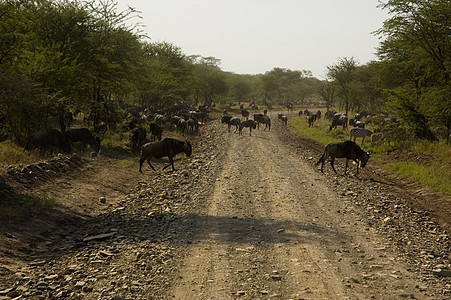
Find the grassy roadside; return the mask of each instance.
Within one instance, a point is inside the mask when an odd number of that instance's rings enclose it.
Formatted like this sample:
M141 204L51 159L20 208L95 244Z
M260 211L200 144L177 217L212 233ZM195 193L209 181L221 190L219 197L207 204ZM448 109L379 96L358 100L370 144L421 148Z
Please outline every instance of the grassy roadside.
M410 178L417 182L445 195L451 196L451 147L442 143L421 141L416 142L406 148L398 149L393 145L385 142L373 146L367 138L362 147L364 150L373 153L372 158L383 165L386 170L390 171L402 176ZM319 120L314 123L314 127L309 127L304 115L299 117L294 117L289 120L290 125L298 134L319 142L325 145L329 143L341 142L349 139L348 130L340 128L330 131L329 126L330 122L324 118ZM357 139L356 143L361 144L361 140ZM395 155L390 153L398 153Z

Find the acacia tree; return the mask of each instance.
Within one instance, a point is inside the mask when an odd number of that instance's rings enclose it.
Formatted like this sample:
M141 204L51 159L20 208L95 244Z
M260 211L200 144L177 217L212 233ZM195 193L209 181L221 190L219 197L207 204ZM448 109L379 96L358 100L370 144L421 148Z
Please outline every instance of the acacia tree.
M349 112L350 104L355 98L355 90L351 87L354 79L354 74L357 68L357 61L352 57L350 58L339 58L338 63L334 65L327 66L327 76L333 80L337 84L338 88L338 94L340 98L344 103L346 115Z
M324 81L323 81L319 84L318 93L321 98L324 102L326 106L327 112L333 105L335 93L335 88L334 84L327 80L326 80Z

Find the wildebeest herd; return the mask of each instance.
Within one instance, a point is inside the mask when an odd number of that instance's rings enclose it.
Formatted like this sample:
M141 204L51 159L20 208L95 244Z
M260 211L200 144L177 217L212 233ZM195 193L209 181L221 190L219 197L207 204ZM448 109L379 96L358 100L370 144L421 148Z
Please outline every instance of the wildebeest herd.
M135 118L126 122L122 127L131 129L131 150L135 152L141 152L141 157L139 161L139 171L142 172L142 164L146 161L155 172L155 169L149 160L156 158L168 157L170 163L163 168L164 169L171 165L174 171L174 157L180 153L184 153L189 157L192 153L192 147L189 141L182 141L171 138L162 139L165 124L183 135L188 132L192 134L199 131L199 125L205 122L208 116L208 111L205 107L198 110L183 110L175 114L148 113L144 112L139 118ZM325 147L324 152L317 164L321 164L321 171L323 171L325 162L329 157L332 168L336 174L334 162L336 158L346 158L345 172L346 175L349 159L357 163L357 172L367 164L370 154L362 150L355 142L357 138L361 138L363 143L365 138L370 137L372 142L382 138L381 133L375 133L365 128L365 123L361 121L361 116L357 114L349 120L345 114L328 111L323 116L331 122L330 131L338 126L347 127L348 123L353 127L349 132L350 136L348 141L330 144ZM29 136L24 150L32 151L37 148L44 149L50 147L64 153L70 153L73 144L78 143L87 145L97 154L100 150L101 137L103 138L108 130L108 125L102 121L94 126L93 131L85 127L68 129L62 132L56 129L51 129L37 132ZM234 133L243 134L243 129L249 128L249 136L252 136L252 131L264 125L263 131L271 131L271 119L267 114L266 108L262 113L253 113L250 120L250 112L241 107L239 116L232 116L227 114L227 110L224 110L221 122L227 124L229 133L234 126ZM313 127L315 121L321 118L321 111L311 112L306 109L299 111L299 116L305 115L310 128ZM282 113L278 113L277 117L285 127L288 123L288 117Z

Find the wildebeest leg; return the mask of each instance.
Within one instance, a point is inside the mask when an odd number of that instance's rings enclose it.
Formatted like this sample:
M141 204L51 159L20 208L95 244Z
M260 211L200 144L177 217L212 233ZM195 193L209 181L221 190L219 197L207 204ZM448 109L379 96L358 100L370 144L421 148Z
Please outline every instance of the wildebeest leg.
M173 171L175 171L174 162L172 157L170 156L168 156L168 157L170 164L169 164L164 167L163 166L163 170L170 166L172 166Z
M154 171L156 171L152 164L151 165L150 160L147 160L147 162L149 165L153 170Z
M356 175L360 174L359 173L359 169L360 163L358 160L354 160L356 163L357 167L356 171Z
M344 175L347 175L347 171L348 163L349 159L347 158L346 157L346 161Z
M331 157L331 166L334 172L337 174L337 172L334 167L334 162L335 158L332 156Z
M251 135L252 127L248 127L250 128L250 137Z

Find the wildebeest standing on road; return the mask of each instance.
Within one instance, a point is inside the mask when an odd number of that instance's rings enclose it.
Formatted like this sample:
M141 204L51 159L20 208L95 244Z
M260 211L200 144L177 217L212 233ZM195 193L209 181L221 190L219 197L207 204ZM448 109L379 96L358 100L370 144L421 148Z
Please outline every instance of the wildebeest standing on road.
M244 120L246 121L241 121L239 125L239 135L242 135L242 130L244 127L248 127L250 131L250 133L249 135L251 136L252 129L256 129L257 125L257 121L251 120Z
M56 129L51 129L47 130L41 131L31 134L28 139L24 150L31 151L39 147L42 151L49 148L56 147L62 152L69 154L71 150L70 140L62 133Z
M346 162L344 174L346 175L348 164L349 159L351 159L357 163L357 169L356 173L358 174L359 166L364 167L367 163L369 159L370 154L362 150L355 142L350 141L346 141L341 143L331 143L326 146L323 154L320 158L316 164L322 163L321 166L321 173L323 170L324 164L328 157L332 158L331 159L331 165L333 170L337 175L337 173L334 167L334 162L335 158L346 158Z
M171 138L166 138L159 142L144 144L141 148L141 157L139 163L139 170L142 174L142 165L146 160L151 168L155 171L155 169L150 162L150 158L156 158L158 159L167 156L170 163L163 168L163 170L171 165L173 170L175 170L173 158L179 153L184 152L189 158L192 153L192 147L189 141L184 142Z

